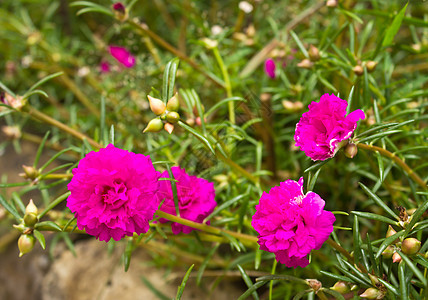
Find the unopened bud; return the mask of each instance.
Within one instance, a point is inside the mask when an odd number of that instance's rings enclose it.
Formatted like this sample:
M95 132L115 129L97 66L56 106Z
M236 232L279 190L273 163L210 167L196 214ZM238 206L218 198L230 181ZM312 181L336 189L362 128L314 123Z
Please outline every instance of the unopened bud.
M350 291L350 289L348 285L347 285L345 281L339 281L335 283L334 286L329 289L339 292L340 294L344 294Z
M159 99L150 96L150 95L146 96L148 97L150 103L150 107L151 111L157 115L160 115L164 113L166 109L166 105Z
M373 286L376 286L379 282L378 278L376 276L369 273L368 274L368 275L370 279Z
M23 218L25 225L30 227L34 227L34 226L38 221L38 219L37 214L31 213L26 213Z
M392 257L395 251L395 249L392 245L388 246L382 253L382 255L384 258L388 258L388 259Z
M381 292L378 289L374 288L367 288L369 289L365 290L363 294L360 294L360 297L368 299L375 299L381 296Z
M31 198L27 206L26 207L25 212L28 213L32 213L37 215L38 213L38 209L34 203L32 199Z
M23 165L24 173L20 173L19 175L24 178L26 179L30 179L32 180L36 179L39 175L39 173L34 167L30 166Z
M315 64L313 62L308 59L304 59L296 65L300 68L308 69L313 68L311 67Z
M147 131L150 132L156 132L160 131L163 127L163 123L161 119L159 118L154 118L149 122L147 126L144 130L143 133Z
M358 151L358 147L353 143L349 143L346 147L344 151L346 157L351 158L351 159L356 155Z
M171 134L174 128L174 125L170 123L166 123L164 126L164 129L170 134Z
M417 254L421 247L421 242L415 238L406 238L402 243L401 248L402 252L407 255L412 255Z
M313 61L318 61L320 58L320 54L319 49L312 45L310 45L308 53L309 55L310 60Z
M27 39L27 44L30 46L37 44L38 44L41 38L41 34L40 33L36 31L37 32L34 32L30 33Z
M306 279L306 280L311 288L315 291L316 294L322 287L322 283L319 281L315 279Z
M35 239L33 235L29 234L22 234L18 240L18 246L20 253L19 252L19 257L21 257L25 254L31 251L34 247L35 243Z
M177 112L173 111L169 111L171 112L168 112L166 116L166 120L170 123L174 124L175 123L180 120L180 116Z
M120 2L117 2L112 5L112 6L116 19L122 22L126 20L128 18L128 14L127 14L125 6Z
M303 109L303 103L299 101L295 102L290 101L286 100L284 100L283 99L282 104L286 111L292 113L297 112Z
M179 101L176 94L171 98L168 101L166 107L168 111L178 111L179 107Z
M401 262L402 258L401 260L401 257L398 252L394 252L393 256L392 254L392 259L393 263L397 263Z
M397 233L390 224L389 226L386 234L386 238L387 238Z
M14 139L19 139L21 136L21 131L19 127L17 126L3 126L2 129L3 133L7 136L6 137L13 140Z
M207 49L212 49L217 47L218 45L218 41L207 38L204 38L203 40L202 38L202 42Z
M369 73L374 71L378 63L374 61L368 61L366 64L367 70Z
M361 76L364 72L364 70L362 66L358 65L354 67L353 70L353 71L357 76Z
M412 209L408 209L407 212L409 216L412 216L417 209L418 208L410 208Z
M250 3L246 1L243 1L239 2L239 9L243 11L244 13L249 14L253 9L253 5Z
M337 0L327 0L326 5L327 7L331 7L333 8L337 6L338 4Z

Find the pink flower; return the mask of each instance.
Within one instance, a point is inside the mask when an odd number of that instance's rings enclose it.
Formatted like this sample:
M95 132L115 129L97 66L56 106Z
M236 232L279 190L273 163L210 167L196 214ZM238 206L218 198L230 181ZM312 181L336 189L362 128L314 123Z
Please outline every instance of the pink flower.
M124 7L123 3L119 2L117 2L112 5L113 9L122 13L126 12L125 11L125 5Z
M149 156L134 153L117 148L111 144L97 152L93 151L80 160L78 167L72 170L74 176L68 186L71 193L67 200L67 207L74 213L77 220L77 227L81 230L85 229L87 233L96 237L102 241L108 241L112 238L117 241L125 236L132 236L134 232L138 234L145 233L149 230L149 222L153 217L158 205L156 194L159 186L159 173L155 171Z
M270 78L275 79L276 75L275 74L276 67L275 63L273 59L270 58L265 61L265 63L264 68L265 72Z
M100 64L100 69L101 73L109 73L110 71L110 64L108 62L102 61Z
M111 55L118 61L123 65L128 68L132 68L135 64L135 57L131 54L125 48L116 46L109 46L109 50Z
M321 97L320 102L313 102L308 106L309 111L303 114L301 118L297 124L294 139L296 143L305 154L313 160L325 160L334 156L340 148L352 135L357 125L357 121L365 118L364 112L359 109L352 112L346 117L347 101L341 99L333 95L325 94ZM346 141L343 143L339 142Z
M259 234L258 241L261 250L269 251L275 254L277 261L289 267L306 267L309 263L307 256L313 249L318 250L328 238L333 229L333 225L335 218L331 212L323 210L325 203L318 194L311 192L303 195L303 176L298 182L290 180L280 183L280 186L273 187L268 193L264 192L261 197L259 203L256 207L256 212L252 219L252 225Z
M214 184L204 179L193 176L189 176L185 171L179 167L172 167L171 170L175 179L177 188L178 200L180 216L185 219L200 223L212 212L217 204L215 200L215 195ZM176 210L171 185L171 181L165 180L161 180L158 195L160 201L165 200L160 208L161 211L171 214L176 215ZM183 225L174 222L171 226L173 234L178 234L182 232L187 234L196 229ZM162 173L161 177L165 178L169 178L168 172L166 171ZM162 219L158 220L162 223L168 222L168 220L160 218Z

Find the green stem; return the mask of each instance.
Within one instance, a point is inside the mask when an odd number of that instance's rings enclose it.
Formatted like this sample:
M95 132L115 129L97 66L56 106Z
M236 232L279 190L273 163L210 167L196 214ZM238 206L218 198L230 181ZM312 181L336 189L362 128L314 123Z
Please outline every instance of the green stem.
M375 146L361 143L358 143L357 146L362 149L368 150L374 152L378 152L382 155L391 159L392 160L404 170L415 182L425 190L427 190L428 189L427 185L423 180L423 179L418 176L419 175L414 172L414 170L410 168L407 164L393 153L392 153L387 150L380 147Z
M31 116L41 121L54 126L60 129L81 140L87 140L88 143L92 146L98 149L103 147L103 146L87 136L58 121L43 113L32 107L28 107L25 111Z
M234 237L239 240L244 244L254 247L258 247L257 241L258 239L257 237L245 234L218 228L208 225L191 221L177 216L166 213L162 211L158 210L156 213L159 217L187 226L209 233L219 235L222 233L226 233Z
M228 98L232 98L232 89L230 80L227 69L217 47L212 48L214 55L221 70L224 79L226 92ZM235 124L235 117L234 104L232 101L228 102L229 114L229 119L232 124Z

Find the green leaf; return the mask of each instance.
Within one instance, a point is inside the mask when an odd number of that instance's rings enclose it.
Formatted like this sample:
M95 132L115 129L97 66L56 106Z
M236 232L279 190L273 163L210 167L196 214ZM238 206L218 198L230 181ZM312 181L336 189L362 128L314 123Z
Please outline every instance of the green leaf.
M367 187L362 183L360 181L359 184L360 186L370 198L374 200L376 204L377 204L381 207L389 214L394 218L397 220L399 220L399 218L383 201Z
M427 285L427 280L419 269L411 260L411 259L404 254L400 251L399 250L399 254L402 259L404 262L418 279L420 280L425 287L426 289Z
M22 218L17 211L15 207L8 203L0 193L0 203L8 212L14 216L16 220L20 221Z
M225 237L238 252L241 252L241 248L242 244L235 238L229 234L223 231L219 234Z
M391 131L386 131L369 136L365 138L359 140L358 142L364 142L369 141L380 138L388 136L392 134L398 133L403 131L401 130L389 130Z
M399 29L403 20L408 3L407 3L394 18L391 24L388 28L384 37L382 45L384 47L388 46L392 43L394 38L398 32Z
M204 272L210 260L219 247L220 245L220 243L216 243L216 244L210 251L206 256L204 260L199 268L196 278L196 282L198 286L200 285L203 275Z
M35 237L39 242L43 250L45 250L46 246L46 244L45 239L43 235L40 231L36 230L33 230L33 233Z
M344 281L353 283L355 282L351 279L345 276L335 274L321 270L320 269L320 273L337 280L340 281Z
M111 125L110 130L110 143L114 145L115 136L115 132L114 125Z
M308 290L301 291L294 296L292 300L298 300L300 299L307 294L311 293L312 292L314 291L311 289L306 289Z
M388 224L394 225L398 225L398 222L388 218L381 215L376 214L372 213L365 212L351 211L351 214L353 214L361 217L378 221L384 222Z
M32 91L26 94L24 98L24 96L21 98L26 99L32 96L33 95L38 94L44 96L46 98L48 98L49 97L47 93L41 90L37 89L37 90Z
M401 261L398 266L398 277L400 285L400 291L399 289L400 294L400 298L401 300L405 300L409 299L408 291L407 287L408 283L405 276L405 263L402 261Z
M124 268L125 272L127 272L129 268L131 260L133 249L134 251L133 239L131 238L129 238L127 243L123 257L124 257Z
M20 210L22 214L25 214L26 210L26 208L22 201L22 200L17 192L13 192L11 196L15 204L15 206L19 207Z
M248 288L251 288L253 285L251 278L247 275L244 269L238 264L237 267L239 271L240 272L243 279ZM253 298L256 300L260 299L259 298L258 295L256 291L255 290L252 294Z
M240 102L238 101L246 102L247 100L241 97L231 97L222 100L218 102L209 109L205 114L206 117L208 117L217 109L221 106L229 102L233 101Z
M194 266L194 264L192 264L186 273L184 277L180 286L179 286L175 300L180 300L184 291L184 289L188 280L190 276L190 274Z
M380 182L383 182L384 178L384 166L382 157L378 151L376 151L375 154L376 154L379 170L379 176Z
M203 222L205 223L213 217L220 213L223 210L237 202L247 196L247 194L241 194L236 197L223 203L214 210L210 215L205 218Z
M60 203L66 199L70 196L71 192L67 192L65 193L54 200L50 203L49 204L42 213L39 214L38 217L40 219L47 213L52 209L58 205Z
M419 206L417 210L412 214L411 219L405 230L405 236L407 236L407 235L413 228L416 223L427 209L428 209L428 200L427 200L420 206Z
M72 151L72 148L66 148L68 149L64 149L58 152L53 156L40 168L40 172L41 172L51 163L57 158L64 153L70 151Z
M330 289L324 288L322 288L319 290L323 292L331 295L334 296L335 299L339 299L344 300L346 299L338 292Z
M34 168L37 168L38 163L42 152L47 139L50 133L48 130L45 135L43 139L38 148L37 152L33 165Z
M173 171L172 173L171 167L168 163L166 166L169 177L171 179L171 187L174 201L176 214L179 218L180 216L179 204L178 193L177 188L176 181L174 178Z
M259 288L267 283L269 281L260 281L258 282L257 282L250 288L239 297L238 300L243 300L250 296L255 291Z
M166 296L160 291L156 288L155 288L151 282L143 276L142 275L141 279L145 285L146 285L155 296L162 300L171 300L170 298Z
M40 222L35 225L35 229L39 230L40 231L52 231L61 232L62 230L62 229L59 225L52 221L43 221L45 222Z
M399 296L399 292L398 291L393 285L388 282L383 280L384 279L378 278L379 281L390 291L397 296Z
M264 276L256 278L256 282L263 281L282 280L287 281L298 282L303 284L308 285L308 282L305 280L294 276L288 275L268 275Z
M14 97L16 97L16 94L11 91L7 86L0 81L0 88L9 94Z
M294 32L294 31L291 30L290 33L293 38L295 41L300 50L306 58L309 58L309 55L306 49L303 45L299 38Z
M30 87L28 91L21 97L25 98L28 98L35 89L44 83L50 80L63 74L65 73L61 72L58 72L53 74L52 74L45 77L40 80ZM47 95L46 96L47 98Z
M177 124L187 131L192 134L196 137L207 146L207 147L215 156L215 151L209 140L196 130L186 124L181 121L180 120Z

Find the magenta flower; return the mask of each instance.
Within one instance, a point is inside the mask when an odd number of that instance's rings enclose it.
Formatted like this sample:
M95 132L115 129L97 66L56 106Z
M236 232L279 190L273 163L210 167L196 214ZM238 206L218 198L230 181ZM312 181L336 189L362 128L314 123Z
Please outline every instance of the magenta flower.
M113 46L109 46L109 50L111 55L118 61L123 65L128 68L134 67L135 63L135 57L123 47Z
M176 181L180 216L185 219L200 223L212 212L217 204L215 200L215 195L214 184L204 179L188 175L185 170L178 167L172 167L171 170ZM158 195L160 201L165 200L160 208L161 211L171 214L176 215L176 210L171 185L171 181L165 180L161 180ZM182 232L187 234L196 229L183 225L174 222L171 226L173 234L178 234ZM165 178L169 178L168 172L166 171L162 173L161 177ZM162 224L168 222L168 220L162 218L159 220Z
M122 13L126 12L125 11L125 5L124 7L123 3L119 2L117 2L112 5L113 9Z
M318 250L328 238L333 229L333 225L335 218L331 212L323 210L325 203L318 194L311 192L303 195L303 176L298 182L290 180L280 183L280 186L273 187L268 193L264 192L261 197L258 205L256 205L256 212L252 219L252 225L259 234L258 241L261 250L268 251L274 253L277 261L289 267L306 267L309 263L307 256L313 249Z
M160 174L155 170L149 156L134 153L117 148L111 144L97 152L93 151L80 160L78 167L73 170L73 177L67 188L71 193L67 200L67 207L74 213L77 220L77 227L102 241L108 241L112 238L117 241L125 236L131 236L135 233L146 233L149 229L149 223L153 218L158 205L156 194L159 186L158 178Z
M275 63L273 59L270 58L265 61L264 68L265 72L270 78L275 79L276 75L275 74L276 67Z
M346 116L347 102L333 95L325 94L321 97L319 102L313 102L308 106L309 111L303 114L301 118L297 124L294 139L296 143L305 154L313 160L325 160L334 156L341 146L343 146L352 135L357 125L357 121L365 118L364 112L359 109L352 112Z
M103 60L100 64L100 69L101 73L109 73L110 71L110 64L108 62L104 61Z

